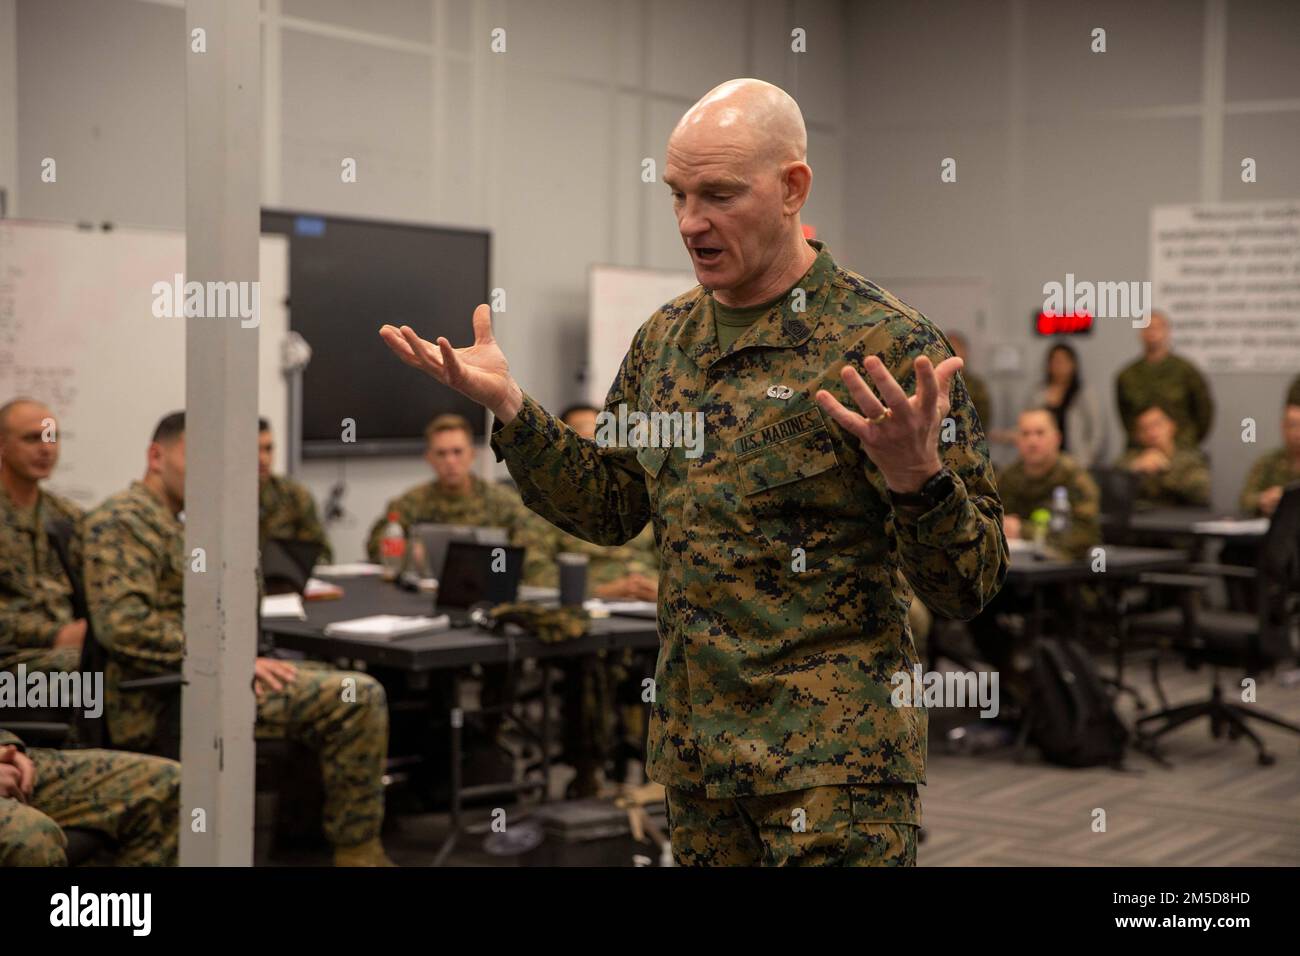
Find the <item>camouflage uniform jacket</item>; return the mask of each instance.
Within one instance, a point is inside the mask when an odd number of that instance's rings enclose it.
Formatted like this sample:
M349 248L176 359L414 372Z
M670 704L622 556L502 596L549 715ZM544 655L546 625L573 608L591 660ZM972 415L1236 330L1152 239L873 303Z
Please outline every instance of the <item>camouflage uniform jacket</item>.
M480 527L502 527L508 530L511 544L526 548L523 580L529 584L555 584L553 538L543 522L530 513L514 490L504 485L490 484L475 476L471 476L471 489L463 494L448 494L435 480L415 486L387 504L383 514L370 530L368 552L372 561L379 561L379 543L390 512L396 512L399 524L408 534L412 525L427 522L466 525Z
M1137 496L1139 504L1162 507L1202 507L1210 505L1211 477L1205 459L1199 451L1192 449L1177 449L1171 457L1169 468L1162 472L1137 474ZM1145 449L1134 449L1125 453L1118 462L1119 466L1127 468Z
M1127 436L1129 449L1138 446L1134 432L1136 419L1142 411L1154 404L1163 407L1177 424L1177 443L1180 447L1197 448L1209 433L1214 416L1214 403L1207 381L1193 364L1179 356L1170 354L1158 362L1150 362L1140 357L1121 371L1116 380L1117 405Z
M700 413L704 422L702 455L688 459L685 449L584 442L527 396L516 419L494 428L493 448L505 459L528 505L565 530L599 544L621 544L652 522L661 560L658 619L660 643L648 745L648 774L659 783L723 798L848 783L924 782L927 724L925 710L891 705L892 676L919 663L906 620L913 587L934 610L963 620L977 614L1003 582L1008 564L1001 509L984 438L960 375L951 388L953 431L938 452L954 476L955 491L935 507L893 507L881 473L853 438L822 413L812 397L822 387L853 408L839 370L877 353L906 391L914 390L913 358L925 353L937 363L953 354L943 334L928 320L865 279L837 267L822 242L809 241L819 255L798 285L807 298L787 297L749 327L724 354L718 350L711 296L698 286L660 308L635 335L606 401L605 411Z
M1062 453L1049 471L1038 477L1028 476L1022 460L1018 459L998 474L997 485L1005 513L1022 519L1021 537L1033 540L1034 529L1028 520L1036 509L1051 509L1054 488L1064 486L1067 490L1071 511L1070 529L1064 534L1048 531L1047 544L1073 558L1084 557L1089 548L1101 541L1100 516L1100 491L1091 476L1070 455Z
M287 477L272 475L259 483L259 539L262 543L271 538L316 543L323 549L318 560L322 563L332 562L332 553L327 537L318 517L316 506L310 493L303 485Z
M17 509L4 491L0 488L0 663L22 651L51 648L60 628L73 620L72 587L55 550L50 546L46 531L51 523L67 521L73 529L69 547L69 557L75 568L81 561L83 513L77 505L55 495L40 490L35 509Z
M156 721L166 702L165 696L142 690L123 692L118 689L121 680L179 672L184 657L183 608L184 538L183 523L138 480L127 489L112 496L87 515L85 526L85 585L92 626L109 657L105 675L109 735L118 746L144 746L156 736Z
M1300 471L1291 467L1286 448L1278 448L1259 459L1252 468L1246 480L1240 499L1241 509L1248 514L1259 514L1259 494L1271 487L1287 485L1291 482L1300 480Z

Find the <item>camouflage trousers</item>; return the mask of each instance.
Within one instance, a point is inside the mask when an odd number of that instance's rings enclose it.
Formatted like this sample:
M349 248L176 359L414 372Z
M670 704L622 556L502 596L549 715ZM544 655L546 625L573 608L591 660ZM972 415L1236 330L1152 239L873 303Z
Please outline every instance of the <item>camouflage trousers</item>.
M823 785L775 794L723 799L704 798L699 792L667 787L668 822L674 858L680 866L915 866L921 802L915 784Z
M0 866L66 866L66 838L61 827L76 827L98 831L110 838L112 858L107 861L118 866L175 866L178 852L180 767L177 763L160 758L116 751L31 749L27 754L35 766L36 783L30 804L11 798L0 798Z
M284 738L299 742L319 755L324 795L323 826L326 837L336 847L352 846L380 837L384 806L383 774L388 745L388 711L383 685L367 674L341 671L327 665L309 661L292 661L297 670L296 679L277 692L269 692L258 699L255 737L262 739Z

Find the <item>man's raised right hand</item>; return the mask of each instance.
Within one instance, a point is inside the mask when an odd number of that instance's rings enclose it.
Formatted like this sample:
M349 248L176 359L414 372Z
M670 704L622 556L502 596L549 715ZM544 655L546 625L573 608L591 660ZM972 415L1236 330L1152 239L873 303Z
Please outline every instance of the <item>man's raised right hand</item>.
M421 370L487 408L504 424L514 419L523 402L523 393L510 374L505 356L496 342L492 332L490 307L482 303L473 314L474 345L455 349L445 337L439 337L434 344L421 338L408 326L397 328L387 324L380 328L380 335L391 350L405 363Z

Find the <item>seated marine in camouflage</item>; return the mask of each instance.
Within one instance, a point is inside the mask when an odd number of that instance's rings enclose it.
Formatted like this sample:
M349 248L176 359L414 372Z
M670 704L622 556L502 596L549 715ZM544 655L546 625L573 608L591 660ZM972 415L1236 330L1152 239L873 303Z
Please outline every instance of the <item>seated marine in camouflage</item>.
M332 551L318 516L316 506L310 493L303 485L286 476L278 476L271 473L274 444L269 422L260 417L258 443L259 503L259 542L263 543L269 539L300 541L319 545L322 549L318 561L323 564L332 562Z
M1061 435L1054 416L1047 408L1023 410L1018 419L1017 442L1019 458L998 473L997 482L1004 509L1004 530L1008 539L1018 538L1032 540L1036 532L1030 516L1039 509L1051 511L1055 488L1066 488L1070 506L1071 520L1065 531L1047 530L1046 541L1047 547L1071 558L1083 558L1091 547L1100 542L1100 491L1086 469L1071 456L1060 451Z
M166 730L161 724L172 692L149 689L121 690L121 681L179 671L185 651L183 620L184 531L179 515L184 506L185 414L177 411L161 420L148 447L146 475L87 515L85 525L85 583L93 627L110 658L105 674L108 732L115 746L148 751L156 750ZM380 839L384 800L382 777L387 750L388 716L383 686L367 674L340 671L326 665L259 657L254 661L252 677L257 698L256 737L295 739L319 755L324 792L324 831L334 848L336 865L387 865Z
M179 835L180 766L172 760L109 750L28 750L18 736L0 729L0 866L67 866L65 826L99 831L109 839L108 863L117 866L176 866Z
M1300 394L1296 394L1294 401L1289 401L1283 412L1282 428L1284 441L1283 447L1274 450L1258 459L1247 477L1240 499L1241 509L1248 514L1270 516L1276 509L1286 485L1300 480ZM1300 393L1300 379L1296 390Z
M13 669L21 663L29 670L76 671L87 627L85 619L75 619L72 603L72 586L46 531L61 522L69 529L68 557L75 567L80 562L82 510L75 504L39 487L39 483L49 477L58 461L57 423L48 407L29 399L16 399L0 407L0 670Z
M511 544L526 548L523 581L531 585L554 585L554 554L546 524L529 512L513 489L484 481L472 472L475 455L472 426L462 415L444 414L434 418L426 428L426 459L435 473L435 480L415 486L389 502L370 531L367 548L370 561L380 561L380 542L389 514L396 514L398 523L408 535L413 525L424 523L460 524L479 527L501 527L507 530Z
M1126 468L1138 475L1137 500L1138 505L1156 507L1204 507L1210 504L1211 482L1209 469L1204 457L1197 449L1180 446L1177 442L1177 424L1162 406L1152 405L1137 415L1135 426L1139 447L1126 452L1118 461L1118 467Z
M573 766L577 773L566 794L571 798L589 797L600 792L599 770L612 761L615 778L621 783L629 758L644 762L644 743L647 730L646 708L641 699L641 680L654 672L654 660L630 649L623 652L617 663L607 664L603 653L559 662L564 675L561 715L563 752L560 760ZM588 556L588 596L607 600L657 600L659 559L652 527L648 524L635 538L621 545L605 546L589 542L549 524L553 553L574 553ZM564 409L559 418L584 439L595 441L599 411L593 406L580 404Z
M654 601L657 597L659 559L652 528L649 524L635 537L624 545L604 546L591 543L548 524L553 539L549 549L553 553L575 553L588 555L588 596L597 598ZM562 412L560 419L586 440L595 440L598 410L589 405L575 405ZM554 581L542 582L553 586L559 581Z
M1073 559L1086 558L1089 549L1100 542L1100 491L1086 470L1070 456L1060 451L1061 435L1054 415L1047 408L1031 408L1020 413L1017 429L1018 460L998 473L997 485L1004 509L1003 527L1007 538L1034 539L1035 529L1030 517L1039 509L1051 509L1055 487L1066 487L1070 508L1070 521L1067 529L1046 531L1047 549ZM1031 595L1006 587L966 626L982 657L1000 673L1010 696L1024 705L1028 688L1023 677L1029 661L1024 647L1012 630L1004 626L999 616L1025 613L1031 605Z

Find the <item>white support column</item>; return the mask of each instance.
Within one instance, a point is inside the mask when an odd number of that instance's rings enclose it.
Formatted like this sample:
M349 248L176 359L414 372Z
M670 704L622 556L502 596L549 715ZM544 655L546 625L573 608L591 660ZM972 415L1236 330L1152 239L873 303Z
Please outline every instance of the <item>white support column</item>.
M187 425L185 629L187 647L182 722L181 864L185 865L251 865L253 840L255 704L251 684L256 646L256 450L258 399L258 329L244 326L236 309L230 318L186 318L186 391ZM186 122L186 186L187 282L255 282L258 277L261 74L258 0L188 0L187 45L198 28L206 32L206 53L187 48ZM193 833L194 810L203 810L207 832ZM197 572L192 556L202 547L207 568Z
M17 29L16 0L0 0L0 188L6 192L6 215L11 218L17 218L18 169L17 88L18 69L17 56Z
M1205 202L1218 202L1222 197L1223 148L1226 81L1226 0L1206 0L1203 57L1203 70L1200 201Z

